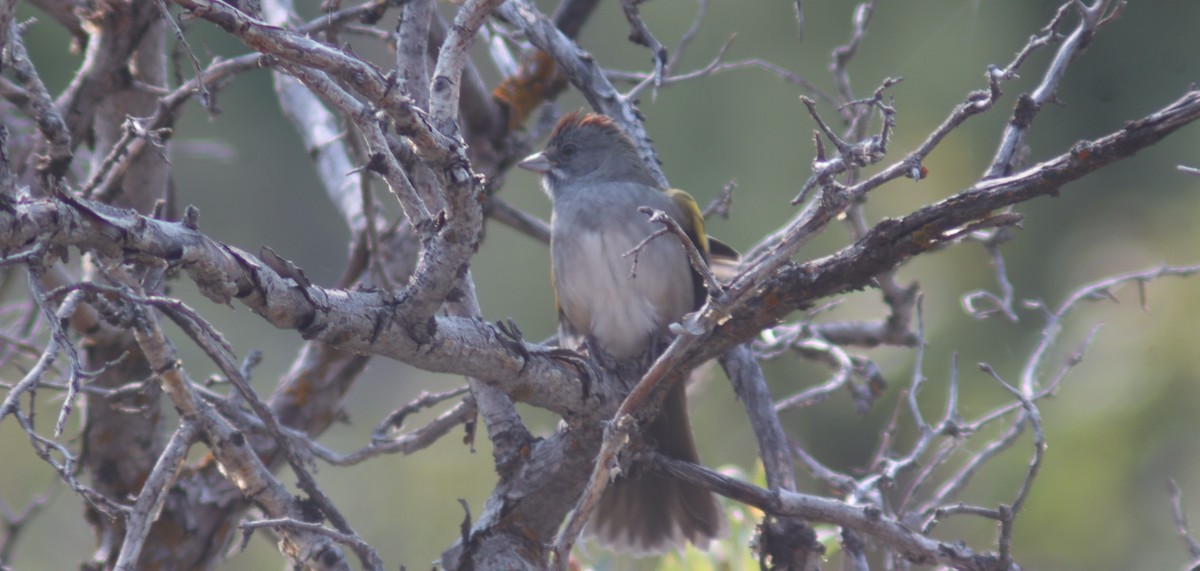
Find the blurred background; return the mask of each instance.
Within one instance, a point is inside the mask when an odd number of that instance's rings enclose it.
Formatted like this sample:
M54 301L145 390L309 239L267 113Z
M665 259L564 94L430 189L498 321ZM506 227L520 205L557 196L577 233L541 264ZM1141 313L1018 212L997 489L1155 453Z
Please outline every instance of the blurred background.
M1200 279L1165 279L1148 285L1145 312L1133 285L1114 292L1119 300L1085 304L1069 318L1043 371L1048 378L1095 324L1104 324L1084 360L1041 409L1049 445L1041 475L1015 528L1013 548L1024 568L1074 570L1179 568L1189 556L1173 530L1165 482L1173 477L1184 490L1184 508L1200 521ZM316 284L333 285L346 261L348 235L320 187L301 144L278 110L267 69L244 75L218 95L219 114L211 116L194 103L175 131L173 162L180 203L199 207L202 231L251 252L265 244L299 265ZM1054 307L1082 283L1160 264L1200 264L1200 177L1175 171L1176 164L1200 165L1200 126L1193 125L1141 154L1067 187L1060 196L1021 205L1025 226L1003 249L1018 300L1039 298ZM810 172L813 122L798 100L800 89L761 70L746 69L642 93L640 106L669 180L706 205L730 179L737 181L732 219L710 221L710 232L744 251L795 213L788 204ZM888 76L905 78L891 90L898 116L889 162L911 150L972 90L984 88L987 65L1003 65L1056 11L1058 2L949 1L881 2L850 70L856 95L867 96ZM1195 31L1200 4L1190 0L1133 2L1070 68L1057 94L1064 104L1044 108L1031 132L1029 163L1062 153L1079 139L1099 137L1176 99L1200 77ZM462 497L478 514L495 480L488 443L481 433L473 452L456 433L413 457L384 457L353 468L320 467L318 480L391 568L426 569L458 535ZM952 354L960 356L961 413L969 419L1006 400L1003 391L975 367L985 361L1014 383L1044 324L1038 311L1019 309L1020 322L972 319L962 311L961 296L972 289L996 289L992 265L980 245L965 244L919 258L899 269L898 280L922 285L928 346L923 373L930 379L921 396L928 416L941 413ZM725 60L760 58L800 74L830 92L829 51L849 38L852 1L806 0L804 35L799 38L790 3L716 0L678 71L704 67L731 34L738 34ZM76 569L94 547L78 498L58 484L13 422L0 425L0 499L15 509L50 488L50 503L21 539L11 560L15 569ZM1029 59L993 113L971 119L929 156L926 181L898 180L874 192L865 208L872 221L909 212L972 184L990 161L1014 98L1037 82L1053 50L1042 50ZM473 267L485 319L514 318L529 339L543 339L555 330L547 248L503 226L491 224ZM852 471L867 464L899 391L912 382L914 351L883 347L869 352L890 383L886 397L861 416L844 392L815 408L784 413L785 429L831 468ZM422 391L447 390L464 381L377 358L344 403L349 422L335 426L320 441L343 452L363 445L378 420ZM755 473L754 439L723 374L716 368L691 398L694 426L704 460L711 465ZM275 330L242 307L215 306L182 281L174 289L222 331L241 355L256 348L266 355L253 380L261 394L269 394L302 342L296 332ZM578 41L608 69L650 70L650 52L627 41L628 29L617 1L602 2ZM982 470L961 499L990 506L1012 501L1033 447L1027 433L1019 444ZM52 20L43 16L26 36L32 56L53 92L61 91L81 60ZM649 28L670 48L691 24L699 6L694 1L654 0L640 7ZM827 379L830 371L790 356L765 364L774 394L781 398ZM514 172L500 192L504 199L545 219L550 207L532 175ZM944 521L937 535L993 550L995 526L973 517ZM186 31L201 58L242 54L245 48L199 20ZM240 570L279 568L283 560L261 535L221 567ZM875 318L884 312L876 291L850 295L824 319ZM800 254L805 258L823 255L847 244L847 230L836 224ZM196 351L176 338L194 379L216 372ZM553 431L556 418L525 408L535 433ZM45 427L61 402L43 395L39 412ZM475 62L493 85L497 74L478 45ZM354 49L390 66L388 53L364 43ZM558 102L563 111L584 106L571 92ZM804 492L829 492L804 474ZM297 2L309 17L318 14L318 1ZM591 550L588 557L603 568L616 564ZM39 16L23 5L18 17ZM983 444L969 440L966 454ZM442 4L448 18L457 6Z

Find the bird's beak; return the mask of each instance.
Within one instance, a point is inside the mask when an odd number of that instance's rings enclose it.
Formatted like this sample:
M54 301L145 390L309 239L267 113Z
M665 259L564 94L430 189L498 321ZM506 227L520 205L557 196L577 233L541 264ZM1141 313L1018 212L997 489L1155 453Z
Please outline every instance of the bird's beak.
M551 164L549 160L543 152L538 152L527 157L517 164L518 167L537 173L544 174L551 170Z

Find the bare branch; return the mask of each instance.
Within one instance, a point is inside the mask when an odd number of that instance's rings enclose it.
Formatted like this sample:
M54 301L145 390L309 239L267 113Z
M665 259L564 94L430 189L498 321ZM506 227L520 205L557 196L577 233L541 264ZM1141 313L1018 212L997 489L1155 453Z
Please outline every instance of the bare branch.
M772 398L761 369L752 352L745 346L739 346L719 359L732 382L735 390L746 409L758 442L760 456L763 460L769 489L796 490L796 478L790 458L786 436L776 413L778 407L772 405Z
M555 540L552 549L551 566L557 571L566 571L569 567L570 553L585 524L588 520L611 480L620 474L618 456L629 442L638 425L635 417L619 412L605 427L603 444L599 453L595 456L594 468L583 491ZM634 396L632 392L625 402ZM627 408L623 402L622 409Z
M198 78L203 72L203 67L178 23L170 13L165 3L165 0L154 0L163 17L163 19L171 24L176 40L180 43L192 62L195 74ZM212 112L212 101L211 96L202 81L198 86L201 103L204 107Z
M631 31L629 35L629 40L650 49L653 55L654 67L654 84L656 88L661 88L667 71L669 57L666 49L650 31L640 16L638 8L639 0L621 0L621 6L625 16L630 25Z
M430 84L428 65L428 51L430 28L435 12L435 2L431 0L417 0L404 3L402 7L395 39L396 45L396 67L401 88L412 97L416 106L420 108L429 109Z
M436 418L427 425L397 436L387 436L379 433L378 428L370 444L358 450L345 454L341 454L327 449L314 442L307 443L314 455L330 464L338 466L350 466L381 455L398 453L406 455L427 448L455 427L465 424L475 413L473 405L467 401L462 401Z
M1167 485L1171 509L1176 531L1180 538L1184 543L1188 550L1190 556L1193 561L1200 560L1200 542L1191 536L1187 518L1182 506L1182 494L1178 486L1174 480L1168 480Z
M795 470L792 463L787 438L776 412L765 377L753 353L747 345L741 345L721 357L720 361L730 379L739 398L743 402L758 444L759 456L762 460L769 490L797 490ZM808 523L798 519L764 518L761 524L759 557L760 565L765 566L769 564L794 569L808 568L819 558L824 548L814 539L814 534Z
M733 34L722 46L708 64L701 68L668 76L663 79L663 86L670 86L732 71L747 69L756 69L764 71L791 84L799 87L819 101L831 105L836 105L836 101L826 92L803 76L771 62L758 58L751 58L725 62L724 57L726 52L731 46L737 35ZM612 80L638 83L624 96L632 97L637 94L654 79L653 74L608 70L604 73Z
M45 164L38 165L38 170L56 179L64 176L73 157L71 132L36 69L30 59L23 40L24 28L9 19L8 39L4 54L7 64L12 67L16 78L30 98L30 106L35 114L33 118L49 147L48 159Z
M374 550L366 542L356 535L344 533L326 528L318 523L308 522L290 518L277 518L253 521L242 521L238 527L247 532L260 527L267 527L278 529L301 531L321 535L349 547L358 553L364 561L365 567L374 571L382 571L384 567L382 561Z
M450 168L455 184L469 183L471 174L464 169L468 162L461 144L433 128L424 112L413 106L411 99L393 88L393 83L379 71L360 59L299 34L258 21L222 2L207 0L175 0L175 3L212 22L244 42L252 48L298 66L304 66L327 73L345 88L349 86L387 114L399 131L413 142L425 158Z
M76 9L74 1L35 0L88 46L81 67L56 102L39 80L9 1L0 0L0 36L9 78L0 82L0 281L0 294L24 268L31 278L22 307L0 309L0 363L19 367L0 408L28 436L32 450L84 501L98 540L90 564L99 567L212 566L249 508L262 512L241 529L271 529L291 567L347 569L346 546L370 569L384 565L309 473L317 461L349 466L380 455L419 451L461 426L473 453L477 418L486 425L498 479L488 502L468 510L457 541L439 560L446 569L567 568L579 532L609 482L633 461L710 488L765 511L757 546L761 564L814 570L823 549L809 521L836 525L844 569L904 569L916 565L983 571L1017 571L1012 533L1042 466L1045 442L1038 400L1052 396L1099 332L1094 326L1058 364L1045 363L1071 308L1086 300L1115 300L1115 286L1132 282L1144 310L1151 278L1200 273L1200 266L1165 266L1086 284L1054 307L1036 300L1021 307L1000 246L1023 220L1010 207L1044 196L1152 145L1200 117L1200 92L1193 87L1174 103L1021 171L1015 162L1031 123L1098 30L1121 15L1121 0L1067 0L1003 67L989 66L981 89L967 94L923 140L886 163L905 91L888 78L863 97L852 89L850 68L866 41L877 1L855 1L847 40L830 54L828 94L798 74L759 58L729 61L732 37L696 70L677 70L709 12L704 0L670 55L641 19L637 0L621 1L633 35L655 55L652 69L610 72L575 43L597 0L563 0L551 20L528 0L464 0L450 24L432 0L324 0L319 17L303 23L287 1L171 0L185 12L178 23L163 0ZM528 343L515 321L484 322L471 269L489 216L545 243L549 226L499 198L508 169L553 122L552 100L571 82L594 108L625 126L641 158L667 187L634 97L649 90L744 67L767 70L798 88L815 127L812 175L793 184L800 207L785 226L753 245L729 284L717 280L675 221L651 212L664 225L641 245L670 233L681 242L710 294L703 308L670 326L664 349L638 379L564 348ZM352 257L335 287L319 287L299 266L264 247L257 257L200 233L198 210L189 207L177 223L167 144L185 104L195 95L215 114L214 98L240 71L271 67L278 94L351 238ZM986 369L1013 396L980 412L975 403L960 403L957 355L951 359L946 401L931 407L920 289L896 276L914 257L969 241L981 241L995 268L995 292L971 292L962 301L972 317L1000 313L1012 321L1029 308L1044 327L1010 386L996 370ZM720 356L754 429L767 480L766 491L689 464L639 456L638 431L685 372ZM860 413L870 408L888 385L880 366L855 350L884 344L918 360L864 472L843 473L788 442L757 360L793 353L831 368L830 378L788 390L779 407L815 403L845 388ZM867 199L900 176L924 181L927 156L971 117L993 110L1005 87L1039 50L1059 43L1035 89L1019 99L987 176L940 200L879 218ZM388 416L363 448L340 454L315 439L338 418L352 382L375 356L465 377L471 393L425 394ZM239 302L265 321L307 340L266 403L248 383L255 354L240 362L231 343L200 312L170 296L178 275L215 303ZM1029 427L1035 449L1008 505L970 505L958 497L987 464L1020 441ZM189 18L243 42L253 53L202 65L180 25ZM159 322L165 314L217 366L206 382L192 382ZM997 546L981 549L932 531L942 519L963 514L997 527ZM848 306L849 318L822 315L849 291L877 288L883 306L871 316ZM549 411L565 421L545 438L533 438L514 404L517 400ZM37 433L38 388L64 399L52 439ZM476 40L487 42L505 80L493 88L468 57ZM88 394L80 457L61 438L79 394ZM844 221L849 240L817 257L797 257L836 221ZM380 176L396 196L404 217L390 224L363 170ZM795 461L801 462L842 500L796 493ZM191 442L204 442L212 456L189 470L178 470ZM1200 558L1175 495L1175 521L1194 559ZM174 26L176 89L167 88L169 27ZM703 215L728 215L732 182ZM362 45L397 50L391 59L356 55ZM402 426L410 412L434 406L425 425ZM179 414L173 428L158 401L164 391ZM301 484L290 491L272 471L293 470ZM175 551L167 536L179 528L195 536ZM78 144L88 167L69 169ZM796 26L804 32L803 2L796 1ZM618 92L609 81L633 82L627 93ZM127 446L104 447L113 433Z
M466 0L456 16L439 53L437 64L431 79L430 92L430 113L434 126L443 132L452 133L457 130L454 125L458 115L462 71L466 63L467 51L474 40L477 31L484 21L501 2L501 0Z
M1009 177L982 181L950 197L898 219L882 221L855 243L830 256L807 262L787 265L772 275L765 268L779 268L789 261L791 248L798 242L802 243L854 200L863 196L878 184L881 173L817 205L805 209L783 243L742 264L756 267L742 273L727 289L727 297L734 306L748 296L777 295L781 304L742 318L735 313L733 319L720 325L714 333L723 340L713 349L726 349L771 325L789 310L837 292L867 285L872 277L915 255L945 246L942 234L991 214L994 210L1041 196L1057 193L1065 184L1154 143L1183 126L1200 119L1200 91L1190 91L1180 99L1142 119L1130 122L1122 129L1093 141L1079 143L1070 151Z
M296 128L316 167L327 195L338 210L352 235L360 235L366 231L368 215L365 211L363 197L358 191L363 184L361 172L354 171L346 144L335 116L327 110L314 93L302 87L298 80L277 70L272 73L276 94L284 114ZM269 21L278 25L287 22L293 15L291 1L277 0L268 0L263 3L264 13Z
M521 28L531 43L552 56L575 87L580 90L593 109L610 117L619 123L634 142L643 161L661 184L667 188L666 180L642 123L640 114L634 107L631 101L621 96L611 84L593 58L557 29L551 21L526 0L508 0L497 9L498 13Z
M737 501L753 506L771 514L799 517L810 521L829 523L861 532L890 547L906 560L919 565L940 565L965 571L998 571L1016 567L998 567L990 554L976 553L964 545L936 540L917 533L885 515L876 506L856 507L837 500L786 491L770 491L720 474L703 467L655 454L655 463L667 473L685 482L702 486Z
M845 101L854 99L850 85L848 65L857 53L859 45L864 37L875 8L876 0L868 0L857 5L853 13L852 21L853 29L847 43L834 49L829 69L834 79L840 97Z
M1044 32L1042 41L1036 37L1030 41L1030 47L1035 43L1047 43L1056 39L1058 25L1068 5L1074 7L1080 12L1080 23L1063 42L1047 69L1041 81L1032 93L1021 97L1005 130L995 156L982 178L987 179L1010 175L1016 167L1016 159L1029 128L1041 107L1054 100L1059 83L1065 75L1069 63L1086 49L1098 28L1110 17L1118 14L1125 1L1116 2L1117 7L1109 12L1114 0L1095 0L1090 6L1081 0L1072 0L1064 3ZM1017 65L1026 57L1027 46L1013 63Z
M1021 403L1024 413L1034 433L1034 452L1026 475L1011 506L1001 506L1001 531L998 543L1001 563L1005 565L1011 562L1011 545L1013 524L1016 516L1022 508L1041 466L1046 444L1039 411L1029 396L1004 381L989 365L981 363L980 368L994 379Z
M975 236L979 237L990 257L995 271L1000 292L999 296L985 290L978 290L962 295L961 304L968 315L976 319L985 319L996 313L1001 313L1011 322L1016 322L1018 318L1013 308L1014 296L1013 286L1008 278L1006 264L999 246L1011 238L1011 233L1002 229L997 231L988 233L976 232ZM992 307L977 307L980 299L989 302Z
M0 565L12 560L12 553L22 535L33 521L40 514L52 497L54 488L31 499L18 513L14 513L4 501L0 499L0 516L3 520L3 538L0 542Z
M232 427L191 389L192 382L176 358L162 333L152 312L142 312L135 335L153 369L157 371L166 393L184 417L193 420L205 434L211 450L222 465L227 476L246 494L252 496L265 511L275 517L293 517L303 513L303 506L271 474L251 448L245 445L245 436ZM299 531L284 530L282 551L295 561L319 561L322 567L339 568L340 552L326 543L321 536L312 534L310 530ZM274 417L267 413L265 420L269 423L274 422ZM300 467L298 475L303 479L306 472ZM233 373L225 371L227 376L237 376L236 366ZM330 518L337 518L336 513L324 512Z
M638 211L649 216L649 222L661 224L680 241L687 254L693 271L700 275L710 296L721 296L722 286L707 265L703 255L677 222L663 211L645 207L639 207ZM634 249L639 250L645 242Z
M148 130L138 119L128 116L122 126L122 134L98 168L81 190L82 195L89 198L93 197L104 202L111 202L120 184L132 163L147 143L163 154L164 139L172 133L170 128ZM138 141L138 146L135 151L132 147ZM202 81L197 85L203 85Z
M1097 293L1106 292L1119 285L1131 282L1141 283L1166 276L1188 277L1200 273L1200 265L1190 266L1172 266L1164 265L1157 268L1113 276L1086 285L1071 293L1048 318L1043 328L1039 343L1026 363L1021 373L1020 388L1023 394L1029 395L1039 388L1037 380L1042 361L1057 337L1061 329L1061 322L1080 302L1094 299Z
M185 421L175 432L165 448L159 456L154 468L148 476L136 501L126 519L125 537L114 569L126 571L135 569L151 524L156 521L163 507L166 497L191 446L195 441L199 433L198 427L193 423Z
M548 245L550 238L550 229L548 223L514 207L502 199L493 196L488 199L486 214L491 218L530 237L537 241Z

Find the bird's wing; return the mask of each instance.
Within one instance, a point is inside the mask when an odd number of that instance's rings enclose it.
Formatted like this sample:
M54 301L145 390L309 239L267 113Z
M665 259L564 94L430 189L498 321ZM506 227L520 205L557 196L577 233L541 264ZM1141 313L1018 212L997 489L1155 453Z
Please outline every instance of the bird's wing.
M684 191L677 189L668 189L664 192L680 210L685 218L679 221L685 232L703 255L710 268L720 281L728 283L738 272L741 257L739 252L731 246L705 233L703 215L693 197ZM705 294L702 284L697 283L697 304L702 304Z
M731 246L711 236L707 236L710 250L708 260L709 267L720 281L724 283L730 283L740 268L741 256L739 252Z
M692 196L684 191L674 188L663 191L678 208L685 218L678 221L688 236L706 259L709 257L710 249L708 238L704 230L704 220L698 205Z

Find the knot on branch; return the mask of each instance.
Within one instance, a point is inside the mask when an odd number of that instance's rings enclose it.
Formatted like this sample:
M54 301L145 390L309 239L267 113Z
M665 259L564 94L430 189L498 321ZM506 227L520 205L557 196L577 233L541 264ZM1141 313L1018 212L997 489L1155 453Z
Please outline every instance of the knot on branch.
M816 540L816 535L812 528L801 520L791 518L769 517L759 526L758 549L760 562L765 568L784 569L807 569L825 553L825 546Z

